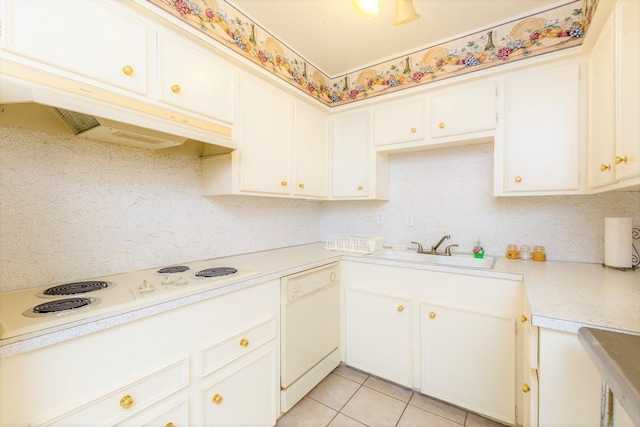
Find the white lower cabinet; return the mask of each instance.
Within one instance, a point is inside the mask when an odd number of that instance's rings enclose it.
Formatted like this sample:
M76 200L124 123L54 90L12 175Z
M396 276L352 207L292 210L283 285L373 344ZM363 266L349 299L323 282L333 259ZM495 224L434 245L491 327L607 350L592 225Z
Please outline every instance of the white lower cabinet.
M539 328L539 371L538 420L539 426L591 426L596 427L600 426L602 385L602 377L579 342L577 334L543 328Z
M421 391L428 395L510 423L515 421L515 400L516 348L515 321L513 317L492 314L436 304L422 303L420 307L421 345Z
M348 344L346 356L346 361L348 365L406 386L411 386L413 379L413 327L412 300L376 293L346 289L346 340Z
M188 305L119 326L0 360L0 426L46 426L159 425L166 426L209 425L230 425L229 420L246 420L251 426L274 426L279 406L276 401L279 394L279 366L277 362L280 282L276 280ZM213 400L216 393L223 397L219 405ZM215 415L210 412L219 409Z
M274 425L277 416L276 409L276 392L279 387L278 379L275 374L277 362L275 347L266 347L251 356L247 357L223 370L216 375L211 383L202 393L203 418L202 425L209 426L265 426Z
M522 387L522 368L518 350L522 341L516 333L521 324L518 320L522 314L523 287L522 282L406 268L366 264L343 261L341 265L341 284L345 291L343 360L349 365L475 412L509 424L520 423L521 414L516 417L516 406L522 406L522 395L515 392Z

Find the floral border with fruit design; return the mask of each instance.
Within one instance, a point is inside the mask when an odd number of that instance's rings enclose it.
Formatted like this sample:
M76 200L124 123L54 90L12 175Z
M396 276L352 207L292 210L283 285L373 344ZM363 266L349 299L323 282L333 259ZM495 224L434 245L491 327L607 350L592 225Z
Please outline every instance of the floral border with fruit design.
M576 0L558 7L434 46L342 76L330 77L321 72L267 31L256 24L228 3L214 0L146 0L181 19L232 50L328 106L336 106L480 70L514 61L580 45L591 21L599 0Z

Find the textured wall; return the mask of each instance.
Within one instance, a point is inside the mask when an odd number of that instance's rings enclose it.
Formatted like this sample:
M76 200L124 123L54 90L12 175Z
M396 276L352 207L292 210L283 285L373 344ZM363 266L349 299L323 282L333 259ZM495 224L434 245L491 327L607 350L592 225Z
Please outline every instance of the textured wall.
M391 156L391 200L387 202L340 202L330 205L324 203L321 231L323 235L345 231L380 235L385 238L385 244L411 245L412 240L430 246L446 234L451 234L451 243L460 243L459 251L470 253L477 237L481 238L487 254L503 256L508 243L546 246L547 259L583 262L602 262L604 258L604 216L634 217L634 226L640 226L640 192L616 192L585 196L494 197L492 193L493 179L493 143L410 153L396 154ZM413 215L414 226L405 226L406 214ZM385 224L377 224L377 213L384 213Z
M0 291L48 285L121 272L225 255L317 241L327 234L337 232L357 232L383 235L386 243L408 244L413 239L430 245L444 234L450 234L462 251L470 251L477 234L481 237L488 254L502 255L507 243L545 245L549 259L573 261L601 262L603 258L604 216L633 216L636 227L640 224L640 192L620 192L589 196L570 196L495 198L492 193L493 145L489 144L394 155L391 160L391 201L313 202L255 197L200 197L200 163L197 159L123 147L9 127L0 126ZM414 226L404 226L406 213L414 217ZM378 211L384 213L386 223L379 225L376 221Z
M198 159L124 147L9 127L0 126L0 291L48 285L98 276L231 254L318 241L320 216L319 203L291 200L248 197L229 197L205 198L200 195L200 163Z

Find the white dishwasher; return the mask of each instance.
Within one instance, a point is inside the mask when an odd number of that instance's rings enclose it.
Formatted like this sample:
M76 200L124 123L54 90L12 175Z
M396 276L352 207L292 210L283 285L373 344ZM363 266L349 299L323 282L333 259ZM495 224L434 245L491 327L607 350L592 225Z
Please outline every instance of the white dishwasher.
M340 341L340 312L339 267L338 263L331 264L281 278L281 411L287 412L340 363L339 345Z

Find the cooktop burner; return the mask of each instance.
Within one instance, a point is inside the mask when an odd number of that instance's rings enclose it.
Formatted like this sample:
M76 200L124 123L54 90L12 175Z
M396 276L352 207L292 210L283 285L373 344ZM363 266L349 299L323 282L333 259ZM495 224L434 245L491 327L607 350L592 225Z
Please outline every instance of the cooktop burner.
M104 281L84 281L80 282L76 282L60 285L45 289L45 290L37 294L37 297L48 298L89 293L115 286L116 283Z
M199 271L195 273L195 277L204 278L211 278L224 276L236 273L238 270L234 268L226 267L219 267L215 268L211 268Z
M74 297L76 298L69 298L49 301L38 305L25 311L23 315L30 317L36 317L50 315L56 315L74 312L94 304L99 304L101 300L97 298Z
M166 267L161 269L156 272L158 274L176 274L183 273L191 270L188 266L172 266L170 267Z

